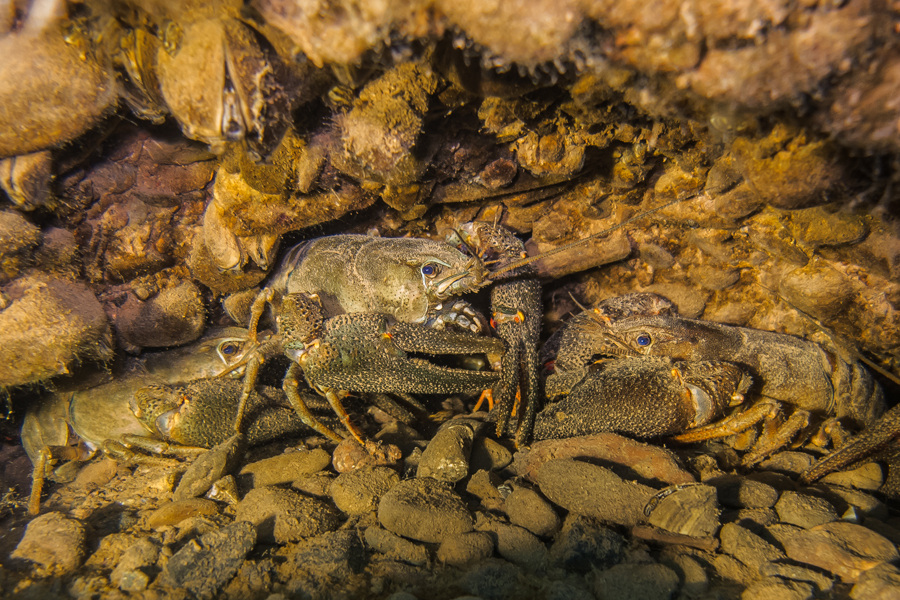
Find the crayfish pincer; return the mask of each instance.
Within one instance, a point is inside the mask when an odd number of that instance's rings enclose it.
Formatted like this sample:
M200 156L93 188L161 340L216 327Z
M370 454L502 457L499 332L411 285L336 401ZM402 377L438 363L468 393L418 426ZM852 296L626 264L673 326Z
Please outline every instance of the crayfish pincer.
M560 395L576 389L597 357L664 357L678 361L725 361L738 366L752 377L753 383L747 394L757 398L750 408L713 423L674 435L676 441L691 442L727 436L749 428L765 419L770 426L743 460L745 465L755 464L790 441L801 431L808 431L811 420L827 424L823 431L834 432L840 422L858 428L869 426L885 409L882 391L867 370L857 362L845 360L837 353L817 344L793 336L680 317L670 301L654 294L638 293L610 300L611 311L602 304L570 322L578 330L561 333L556 364L557 372L547 379L548 394ZM790 417L782 423L781 405L794 407Z
M307 424L336 442L342 438L313 418L296 393L301 375L330 402L347 430L362 443L363 438L341 406L340 398L351 392L450 393L478 390L496 384L497 374L440 367L418 356L436 354L502 353L503 342L480 335L485 320L463 300L448 301L452 296L471 290L481 275L480 262L448 244L425 239L409 238L381 238L359 235L339 235L311 240L289 250L280 267L252 305L249 329L257 348L241 362L246 365L245 387L234 428L240 431L243 402L253 389L261 362L267 357L284 353L292 360L282 385L290 401ZM273 307L278 333L257 342L255 332L268 304Z

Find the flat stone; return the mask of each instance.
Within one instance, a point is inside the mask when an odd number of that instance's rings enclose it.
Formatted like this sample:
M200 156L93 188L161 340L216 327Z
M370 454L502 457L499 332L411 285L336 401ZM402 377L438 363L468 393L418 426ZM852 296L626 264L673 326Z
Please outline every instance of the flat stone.
M884 563L876 566L862 573L850 593L850 597L854 600L900 600L900 571L896 566Z
M529 449L521 450L514 455L512 469L519 475L533 481L540 466L553 459L576 458L586 459L592 462L606 462L628 470L646 483L669 485L689 483L696 481L693 475L683 467L675 454L661 447L639 442L617 434L609 432L558 440L547 440L533 443Z
M865 571L874 567L883 562L893 562L900 559L896 546L887 539L863 526L841 521L837 521L817 526L809 530L796 530L785 536L781 540L788 557L799 562L819 567L839 576L845 581L854 582Z
M479 562L492 556L495 548L494 538L488 532L480 531L475 531L453 535L446 536L437 550L437 561L450 565L460 567Z
M808 468L815 462L815 458L811 455L802 452L790 451L783 451L775 454L758 465L758 469L769 470L790 475L797 476Z
M721 550L733 556L749 567L757 569L767 562L782 559L786 556L783 552L754 533L745 528L733 523L729 523L722 526L720 533Z
M533 477L543 494L553 503L571 512L622 525L631 526L641 523L645 518L643 512L644 507L657 491L653 488L631 481L625 481L608 469L580 461L568 459L556 459L543 463Z
M474 525L474 520L460 497L447 484L431 478L415 478L400 482L382 496L378 509L378 521L386 529L396 534L419 541L435 543L441 542L446 536L471 531Z
M802 565L780 562L771 562L764 565L760 570L760 574L767 577L781 577L779 578L809 583L816 587L819 592L824 593L829 592L833 587L834 582L832 578L825 575L819 570L810 568Z
M85 528L81 521L69 518L58 512L50 512L35 517L27 526L22 539L11 554L11 557L30 561L36 564L43 575L59 575L72 572L80 566L85 554Z
M678 589L679 583L678 575L671 569L661 564L625 563L616 565L608 569L595 574L593 584L594 593L598 600L621 600L658 599L662 600L672 598Z
M360 515L377 509L380 497L399 482L400 478L396 471L387 467L364 467L356 470L341 474L332 482L330 490L332 499L337 507L346 514L353 515Z
M149 539L140 539L124 552L110 575L110 581L124 591L136 592L145 589L149 583L151 571L147 568L155 566L161 549L158 544Z
M722 523L733 522L743 526L750 524L755 524L763 526L767 526L777 522L778 518L777 513L770 507L765 509L741 509L737 510L723 511L721 518Z
M865 492L855 489L838 486L822 486L830 500L836 505L833 498L835 497L844 502L849 507L854 507L860 516L869 517L884 520L888 518L890 514L886 505L875 497Z
M156 529L166 526L175 525L183 520L191 517L216 514L219 506L214 501L203 498L190 498L164 504L152 512L147 518L147 526Z
M529 488L517 487L506 497L504 506L506 513L509 517L511 523L524 527L536 535L544 537L550 536L558 530L561 521L559 516L550 504L537 492Z
M785 490L776 504L775 508L780 521L808 529L822 524L837 520L839 516L832 505L822 498Z
M821 483L839 486L856 488L861 490L876 491L880 488L883 483L884 479L882 468L878 463L870 462L862 465L852 470L832 472L823 477L820 481Z
M814 597L814 586L809 583L782 579L778 577L766 577L753 583L742 592L740 600L807 600Z
M522 527L501 522L495 519L480 519L476 525L476 530L489 532L495 536L497 553L503 558L513 563L526 568L532 571L541 570L547 565L549 553L546 547L533 533Z
M237 521L218 530L211 531L188 543L168 560L158 580L162 586L185 589L200 600L212 598L225 583L234 576L249 551L254 547L257 538L254 526L246 521Z
M419 566L427 564L429 560L429 554L426 547L396 535L380 527L374 526L366 529L364 534L366 545L370 548L387 556L388 558L409 564Z
M300 478L314 474L328 467L331 462L331 456L324 450L320 448L310 450L301 450L285 453L245 465L239 472L239 479L243 485L255 488L290 483Z
M314 577L339 580L349 578L364 569L367 561L365 547L357 530L341 530L325 533L285 548L286 561L277 567L278 576L287 581L298 578L298 574L310 574Z
M261 541L280 543L297 542L304 538L313 537L338 528L344 520L340 512L329 504L317 499L304 496L291 490L277 488L266 487L250 490L236 508L235 521L250 521L256 528Z
M649 524L674 533L695 537L705 537L714 535L719 528L719 516L720 512L717 497L717 490L711 485L697 484L679 488L677 485L671 494L666 495L652 507L648 520ZM664 490L660 494L664 493L669 490Z
M591 519L570 513L566 518L562 528L550 549L550 559L553 566L580 573L586 573L596 569L604 569L619 563L624 557L626 541L621 535L609 528Z

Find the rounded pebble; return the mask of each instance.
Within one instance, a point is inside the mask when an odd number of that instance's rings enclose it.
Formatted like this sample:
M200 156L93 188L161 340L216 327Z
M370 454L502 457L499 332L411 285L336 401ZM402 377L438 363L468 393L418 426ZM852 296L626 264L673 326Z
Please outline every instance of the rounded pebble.
M786 490L775 505L775 509L781 522L792 524L807 529L826 523L837 520L838 515L833 506L824 499Z
M678 575L671 569L661 564L619 564L596 574L594 578L594 592L598 600L620 600L661 599L670 598L677 591L679 583Z
M610 522L628 526L636 525L644 520L643 509L646 504L656 492L653 488L634 482L624 480L608 469L596 465L569 459L550 460L540 466L535 475L535 479L542 493L552 502L572 512Z
M479 562L492 556L494 549L494 539L489 533L482 531L475 531L465 533L446 536L437 550L437 558L440 562L450 565L460 567L473 563Z
M191 517L216 514L218 511L218 505L214 501L202 498L189 498L191 499L179 500L164 504L151 513L147 518L147 526L156 529L165 526L175 525L183 520Z
M286 453L245 465L240 471L239 478L242 482L251 487L262 487L289 483L302 477L311 475L324 469L331 463L331 456L324 450L320 448L312 450L301 450Z
M24 559L37 564L44 573L51 574L59 574L70 573L79 567L85 555L85 527L80 521L69 518L58 512L50 512L34 518L27 526L23 537L11 555L12 558Z
M235 521L248 521L256 526L259 540L280 543L297 542L303 538L315 536L338 528L343 521L341 514L333 507L318 499L303 496L297 492L276 488L257 488L248 492L236 508Z
M544 537L550 536L557 531L560 525L560 520L559 516L549 503L535 491L529 488L517 487L505 498L505 509L511 523L523 527L536 535Z
M367 467L341 474L332 482L330 489L331 498L340 510L350 515L356 515L363 514L376 509L380 498L400 481L399 475L392 469L385 467Z
M448 485L430 478L415 478L398 483L382 497L378 509L378 521L388 530L399 535L423 542L439 543L448 535L462 533L473 530L474 520L462 500Z

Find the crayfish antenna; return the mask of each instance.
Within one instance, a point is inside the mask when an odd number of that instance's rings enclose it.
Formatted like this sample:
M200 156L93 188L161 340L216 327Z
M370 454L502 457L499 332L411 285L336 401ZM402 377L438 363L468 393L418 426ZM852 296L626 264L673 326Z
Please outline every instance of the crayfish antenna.
M683 198L678 198L665 203L657 207L647 210L606 229L583 238L534 256L528 257L508 264L496 271L489 273L488 282L493 281L499 276L546 258L566 251L607 235L636 221L678 203L685 202L697 198L699 194Z

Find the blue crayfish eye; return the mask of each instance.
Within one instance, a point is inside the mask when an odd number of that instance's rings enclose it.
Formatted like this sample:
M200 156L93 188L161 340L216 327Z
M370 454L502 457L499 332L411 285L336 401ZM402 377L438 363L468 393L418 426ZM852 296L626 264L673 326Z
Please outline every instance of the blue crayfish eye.
M650 345L652 340L649 334L640 334L636 339L637 344L640 346L645 347Z
M429 263L422 266L421 269L422 274L428 277L433 277L437 272L437 267L433 264Z

